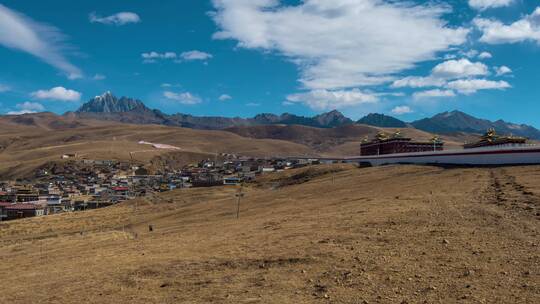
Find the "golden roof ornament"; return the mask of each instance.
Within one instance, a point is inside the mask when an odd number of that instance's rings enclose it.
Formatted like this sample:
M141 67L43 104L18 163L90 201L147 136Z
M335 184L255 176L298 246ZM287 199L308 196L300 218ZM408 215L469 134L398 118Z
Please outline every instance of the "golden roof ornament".
M493 142L498 136L494 128L489 128L491 129L488 129L484 136L482 138L487 141L489 142Z
M431 139L430 141L433 143L441 143L442 141L440 137L438 135L434 135Z
M403 135L401 134L401 130L397 130L394 134L394 136L392 137L397 138L403 138Z
M385 133L381 131L376 135L376 139L380 141L388 140L389 138L389 136Z

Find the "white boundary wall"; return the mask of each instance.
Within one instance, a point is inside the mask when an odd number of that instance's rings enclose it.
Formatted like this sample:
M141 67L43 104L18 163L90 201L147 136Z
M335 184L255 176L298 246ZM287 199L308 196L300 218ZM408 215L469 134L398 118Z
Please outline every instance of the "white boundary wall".
M540 164L540 146L530 145L522 145L524 146L492 147L457 150L450 150L429 152L394 154L375 156L365 156L346 158L346 162L369 163L373 166L389 164L435 164L460 165L507 165L530 164Z

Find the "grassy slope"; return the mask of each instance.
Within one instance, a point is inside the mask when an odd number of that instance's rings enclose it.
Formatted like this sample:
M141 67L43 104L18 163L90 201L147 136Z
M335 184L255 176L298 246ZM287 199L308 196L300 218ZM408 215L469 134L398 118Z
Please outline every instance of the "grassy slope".
M227 131L206 131L154 125L134 125L86 119L79 119L73 116L59 116L49 113L41 113L18 116L0 116L0 176L6 179L32 175L36 168L49 161L58 161L61 155L67 153L77 153L88 158L130 160L130 152L138 152L133 155L137 161L146 162L169 151L158 150L137 144L140 140L174 145L183 148L184 159L195 160L204 159L217 153L223 152L262 157L274 156L317 155L338 157L358 155L360 142L366 136L372 136L381 130L391 134L398 129L385 129L362 125L352 125L329 129L321 129L302 126L286 126L278 125L231 128ZM419 140L429 140L433 134L407 128L402 130L403 135ZM467 139L465 135L443 136L447 146L454 149Z
M517 167L502 169L443 169L434 167L396 166L363 169L321 166L316 169L288 171L280 179L269 175L257 184L244 189L240 220L235 219L235 188L219 188L180 190L106 209L32 219L0 224L0 261L0 273L3 289L3 301L7 303L348 303L400 303L404 301L411 303L537 303L540 299L540 257L539 244L540 180L539 167ZM154 232L148 232L148 224L154 225Z
M0 121L0 146L5 148L0 149L0 176L8 177L15 177L28 175L36 168L48 161L58 161L61 155L67 153L75 153L88 158L130 160L130 152L138 152L133 155L137 161L147 162L157 156L171 151L158 150L146 145L138 145L139 140L173 145L182 148L183 152L191 156L198 155L203 159L209 155L223 152L262 157L268 156L313 154L312 150L306 146L286 141L266 139L255 140L227 132L221 131L204 131L181 128L152 125L134 125L96 121L82 120L76 120L77 125L73 126L75 122L63 117L41 114L41 116L31 116L25 118L3 117Z

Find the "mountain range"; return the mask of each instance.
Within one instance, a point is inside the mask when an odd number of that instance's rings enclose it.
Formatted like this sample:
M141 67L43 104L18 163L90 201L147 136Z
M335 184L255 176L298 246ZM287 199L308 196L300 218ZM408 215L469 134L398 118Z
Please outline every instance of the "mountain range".
M484 131L490 128L495 129L498 133L503 134L522 136L534 139L540 139L540 130L528 125L511 123L499 120L493 122L485 119L480 119L459 111L451 111L438 114L430 118L425 118L411 123L412 126L418 129L423 130L428 132L445 134L454 132L477 133L486 132Z
M362 124L380 127L398 128L413 127L417 129L433 133L448 134L459 132L472 133L484 133L488 128L493 128L502 134L510 134L527 137L533 139L540 139L540 131L532 126L506 122L502 120L492 121L477 118L459 111L446 112L438 114L430 118L426 118L408 123L387 115L374 113L368 115L355 122L336 110L311 117L300 116L288 113L278 115L267 113L259 114L251 118L228 117L195 116L187 114L167 114L155 109L148 108L141 100L125 97L117 98L109 91L100 96L97 96L81 106L77 111L64 114L77 117L113 121L136 124L157 124L207 130L221 130L229 128L268 125L299 125L320 128L332 128L355 124Z
M287 125L301 125L320 128L331 128L355 123L351 119L347 118L341 113L335 110L330 112L311 117L298 116L293 114L287 113L280 115L265 113L259 114L252 118L240 118L195 116L191 115L178 113L170 115L157 110L148 108L139 100L126 97L117 98L111 92L107 92L100 96L97 96L81 106L77 111L64 114L67 115L76 115L83 118L117 121L119 122L139 124L161 124L169 126L176 126L196 129L213 130L219 130L228 128L241 126L272 125L280 124Z

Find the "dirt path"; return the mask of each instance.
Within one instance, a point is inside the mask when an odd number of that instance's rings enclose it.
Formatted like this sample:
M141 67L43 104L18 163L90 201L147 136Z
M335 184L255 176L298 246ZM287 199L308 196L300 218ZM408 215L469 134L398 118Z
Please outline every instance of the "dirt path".
M540 197L538 196L528 188L516 181L516 176L511 174L508 169L502 168L498 168L490 170L490 176L491 182L488 191L493 193L492 201L505 209L536 217L540 221Z

